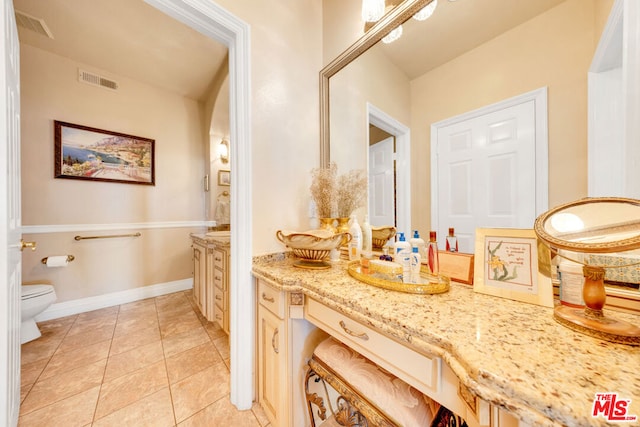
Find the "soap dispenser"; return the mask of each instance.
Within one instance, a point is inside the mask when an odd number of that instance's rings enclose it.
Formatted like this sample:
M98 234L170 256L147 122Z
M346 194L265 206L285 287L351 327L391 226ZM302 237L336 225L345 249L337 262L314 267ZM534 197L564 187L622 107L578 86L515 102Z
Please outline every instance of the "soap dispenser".
M394 247L394 261L402 265L403 269L403 282L408 283L410 282L410 265L411 247L409 243L405 238L404 233L398 233L398 241L395 242Z
M410 240L411 247L414 248L418 248L418 252L422 260L427 258L426 251L426 246L425 242L420 236L418 230L414 230L414 232L413 236Z

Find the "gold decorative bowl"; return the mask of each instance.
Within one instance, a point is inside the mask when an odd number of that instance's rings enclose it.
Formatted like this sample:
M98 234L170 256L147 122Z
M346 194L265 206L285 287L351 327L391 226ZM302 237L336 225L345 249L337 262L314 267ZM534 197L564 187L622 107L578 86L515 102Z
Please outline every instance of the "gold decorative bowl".
M393 226L371 226L372 234L372 245L373 249L381 249L389 240L395 236L396 232L396 228Z
M325 261L331 251L350 241L352 237L350 233L334 233L328 230L321 229L302 232L297 232L277 230L276 237L297 256L300 260L294 263L294 266L302 268L319 269L329 268L330 264Z

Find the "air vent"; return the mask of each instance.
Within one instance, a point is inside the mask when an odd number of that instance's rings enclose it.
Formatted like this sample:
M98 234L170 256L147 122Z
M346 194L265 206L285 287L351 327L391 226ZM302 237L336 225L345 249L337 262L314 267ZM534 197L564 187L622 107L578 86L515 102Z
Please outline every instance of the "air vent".
M54 38L51 32L48 28L43 19L35 17L20 11L16 10L15 13L17 25L29 30L33 31L48 38L52 39Z
M117 82L87 71L79 69L79 81L88 84L101 87L112 90L118 90L118 84Z

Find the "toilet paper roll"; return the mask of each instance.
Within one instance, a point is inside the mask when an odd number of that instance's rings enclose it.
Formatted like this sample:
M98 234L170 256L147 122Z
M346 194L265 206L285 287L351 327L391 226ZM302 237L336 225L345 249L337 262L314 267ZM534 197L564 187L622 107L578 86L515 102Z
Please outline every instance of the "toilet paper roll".
M61 256L49 256L47 257L47 261L46 263L47 267L66 267L68 264L68 258L65 254Z

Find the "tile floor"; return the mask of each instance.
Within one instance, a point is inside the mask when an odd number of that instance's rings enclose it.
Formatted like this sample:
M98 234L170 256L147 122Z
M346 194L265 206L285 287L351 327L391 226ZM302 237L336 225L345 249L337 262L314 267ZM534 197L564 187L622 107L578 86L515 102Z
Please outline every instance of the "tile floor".
M249 411L239 411L229 402L229 354L228 337L219 327L203 318L193 302L190 290L39 323L43 337L22 346L20 426L81 426L204 426L263 427L268 425L268 420L257 404Z

